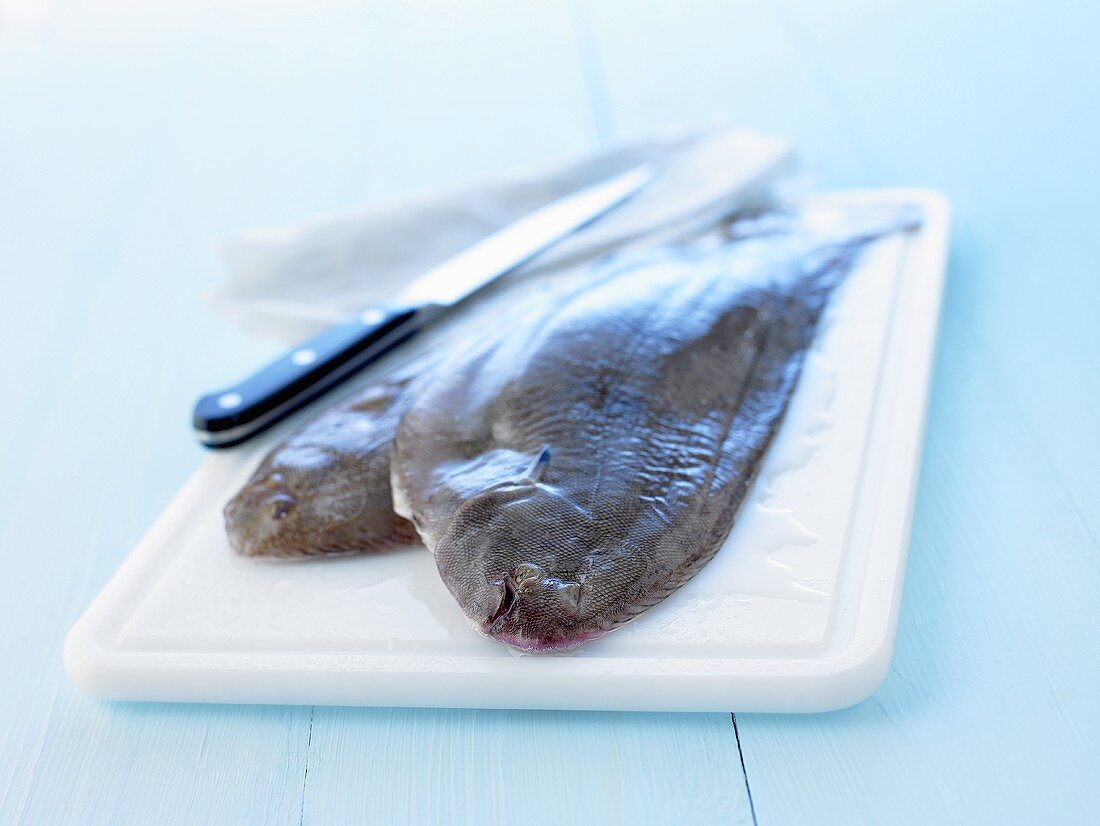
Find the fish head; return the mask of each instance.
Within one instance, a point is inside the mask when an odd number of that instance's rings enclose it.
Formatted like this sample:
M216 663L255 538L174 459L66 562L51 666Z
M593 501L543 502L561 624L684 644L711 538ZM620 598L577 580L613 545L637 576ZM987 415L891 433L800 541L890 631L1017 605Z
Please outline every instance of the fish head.
M276 452L226 505L224 511L227 534L232 548L243 556L287 558L312 555L341 550L332 546L332 538L343 524L357 517L366 505L365 488L365 469L352 463L352 459L320 448L308 446L285 448Z
M591 615L586 597L586 574L581 571L587 538L592 534L589 515L545 484L524 482L499 486L470 498L459 508L433 550L442 578L468 617L487 635L518 649L529 651L566 650L604 632Z

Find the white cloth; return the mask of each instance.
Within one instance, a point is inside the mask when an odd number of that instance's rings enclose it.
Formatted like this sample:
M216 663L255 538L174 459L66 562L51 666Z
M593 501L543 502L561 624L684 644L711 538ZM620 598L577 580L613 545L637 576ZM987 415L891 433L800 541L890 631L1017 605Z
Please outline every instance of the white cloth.
M676 241L710 229L723 218L766 197L775 181L792 165L791 148L785 139L738 130L721 130L637 144L530 176L508 179L465 190L381 206L296 227L259 231L229 241L224 248L229 277L212 297L213 306L252 332L296 341L367 307L384 302L418 275L494 231L545 204L642 162L654 161L658 177L634 197L526 264L518 273L546 273L586 261L625 244Z

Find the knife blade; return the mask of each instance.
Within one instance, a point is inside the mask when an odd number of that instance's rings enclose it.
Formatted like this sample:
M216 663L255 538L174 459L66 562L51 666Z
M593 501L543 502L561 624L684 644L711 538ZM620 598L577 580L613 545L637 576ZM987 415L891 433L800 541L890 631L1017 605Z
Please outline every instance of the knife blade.
M390 305L368 308L346 322L330 328L309 339L231 387L202 396L195 405L192 418L194 432L200 443L216 449L240 444L288 416L377 359L474 294L637 193L655 177L650 165L642 165L573 193L535 211L496 232L423 274L402 291Z

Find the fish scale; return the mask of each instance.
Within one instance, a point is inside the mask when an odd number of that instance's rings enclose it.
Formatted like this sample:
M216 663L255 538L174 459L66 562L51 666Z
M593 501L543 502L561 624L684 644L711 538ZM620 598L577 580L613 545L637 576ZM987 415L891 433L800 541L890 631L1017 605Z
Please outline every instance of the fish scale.
M317 415L270 451L241 490L225 505L224 513L230 545L243 556L278 558L329 556L381 550L415 541L416 533L411 524L393 512L389 483L391 438L400 417L412 399L408 392L415 371L410 371L370 386Z
M882 234L907 226L895 220L847 237L827 239L802 231L795 218L788 233L735 243L715 254L681 251L638 262L567 303L537 328L503 336L478 362L453 360L427 378L399 426L394 448L393 483L405 515L414 519L450 592L478 630L521 650L546 651L571 648L615 628L676 590L710 559L727 536L781 422L824 308L861 249ZM501 448L529 458L506 466L478 461ZM550 460L540 476L523 471L546 449Z

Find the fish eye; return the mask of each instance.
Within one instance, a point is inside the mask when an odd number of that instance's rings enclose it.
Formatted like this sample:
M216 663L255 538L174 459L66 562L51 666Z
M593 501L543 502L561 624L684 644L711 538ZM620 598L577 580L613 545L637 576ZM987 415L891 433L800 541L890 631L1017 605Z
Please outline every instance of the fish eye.
M291 509L291 504L288 502L280 500L273 503L271 509L271 518L277 521L284 519L289 513Z

